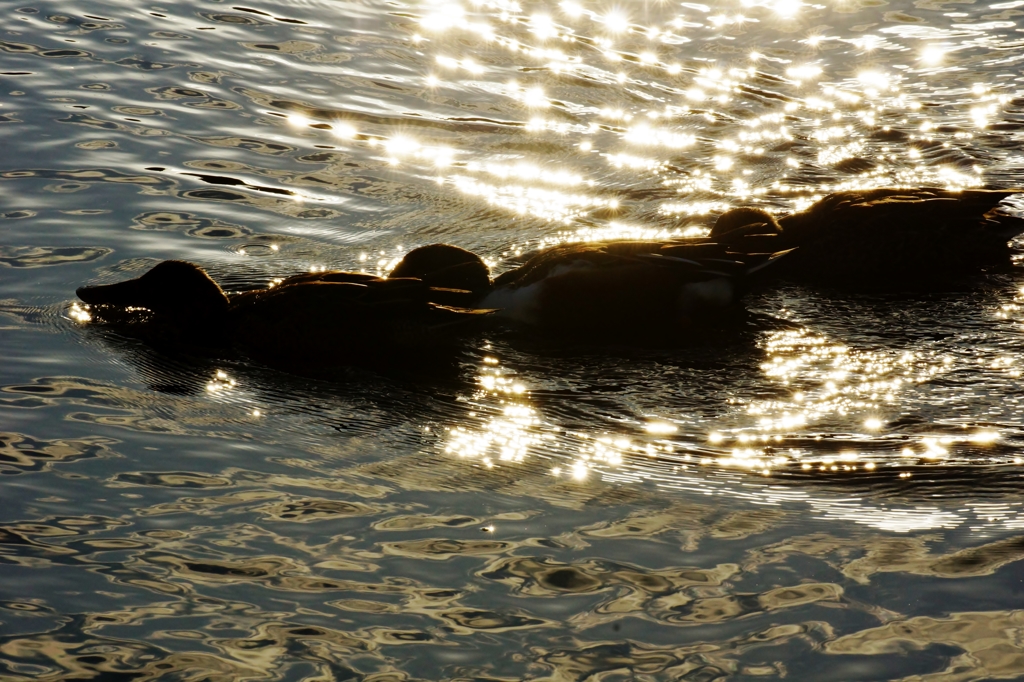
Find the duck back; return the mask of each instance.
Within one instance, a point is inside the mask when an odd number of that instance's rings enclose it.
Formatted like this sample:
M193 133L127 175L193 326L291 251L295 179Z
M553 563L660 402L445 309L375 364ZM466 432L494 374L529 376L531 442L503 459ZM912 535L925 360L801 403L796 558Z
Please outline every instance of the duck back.
M429 350L452 342L457 329L478 320L488 312L440 305L430 301L430 288L419 279L396 278L361 282L304 282L250 293L232 300L231 317L232 336L240 349L256 359L279 367L343 365L370 359Z
M806 210L779 220L786 245L800 247L778 270L781 276L798 281L860 289L890 288L894 286L929 287L961 277L1009 265L1007 240L1024 230L1024 221L997 209L998 203L1014 191L967 190L959 193L935 189L879 189L865 192L843 192L830 195Z

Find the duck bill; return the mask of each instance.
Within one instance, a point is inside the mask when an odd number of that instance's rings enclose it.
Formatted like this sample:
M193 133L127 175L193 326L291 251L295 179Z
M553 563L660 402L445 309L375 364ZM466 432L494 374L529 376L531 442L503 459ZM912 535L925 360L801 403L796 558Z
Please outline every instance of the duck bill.
M109 305L125 307L138 306L145 306L145 298L143 288L138 279L107 285L85 286L77 288L76 295L83 301L91 305Z

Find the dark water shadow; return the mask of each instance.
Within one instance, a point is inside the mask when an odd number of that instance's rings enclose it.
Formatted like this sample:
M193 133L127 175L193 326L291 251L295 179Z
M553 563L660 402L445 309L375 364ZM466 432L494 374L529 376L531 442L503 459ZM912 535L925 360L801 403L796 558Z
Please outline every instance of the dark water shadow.
M307 439L322 437L324 427L342 434L368 434L391 426L414 431L417 425L459 426L476 423L466 415L476 406L465 398L477 390L482 359L496 354L504 371L529 385L528 401L554 436L537 444L531 461L505 464L503 479L521 484L546 477L552 463L567 462L580 446L579 434L615 433L644 413L692 414L711 419L727 411L726 400L739 389L767 399L787 391L766 381L760 368L765 356L760 344L764 334L803 326L755 312L688 338L585 339L538 335L527 330L498 326L470 335L444 355L378 358L325 369L267 367L224 349L215 352L155 347L114 327L93 324L79 325L65 319L63 306L26 312L21 319L75 335L105 356L128 364L147 388L162 395L199 397L209 393L222 373L245 388L255 404L273 406L278 413L295 415L274 427ZM844 433L787 434L785 447L806 447L823 457L854 449L880 465L872 470L801 469L798 463L774 469L770 477L717 465L679 469L683 456L718 457L723 452L685 433L676 438L676 454L653 457L625 453L624 464L639 479L711 487L725 494L736 485L754 489L775 486L817 496L856 495L888 504L916 505L941 500L1019 496L1024 478L1013 466L992 464L992 457L1010 459L1020 446L1015 437L962 452L955 462L937 462L922 458L897 461L886 455L928 423L911 415L892 425L889 436L860 438ZM844 330L863 328L872 316L892 309L892 296L817 294L800 299L802 304L839 311ZM935 315L954 303L951 317L942 325L966 325L981 303L994 301L1006 291L974 290L966 302L950 293L936 294L905 303L911 311L931 310ZM864 333L857 341L874 346L881 335L893 341L930 342L936 329L909 311L899 324ZM451 472L477 464L450 462L441 468ZM612 483L605 493L616 499L622 494L612 491L632 484ZM225 416L212 404L206 408L214 420ZM427 449L442 447L437 440L427 442ZM431 487L427 478L415 482Z
M263 365L228 347L208 348L154 345L133 335L124 333L124 329L90 324L78 329L84 341L128 363L151 390L172 395L200 395L208 391L211 376L227 371L236 379L278 396L294 394L297 399L313 390L317 395L362 396L369 399L399 387L413 392L452 391L465 387L464 365L473 359L472 345L454 346L428 354L383 354L370 357L350 357L344 362L321 367L299 361L279 367Z

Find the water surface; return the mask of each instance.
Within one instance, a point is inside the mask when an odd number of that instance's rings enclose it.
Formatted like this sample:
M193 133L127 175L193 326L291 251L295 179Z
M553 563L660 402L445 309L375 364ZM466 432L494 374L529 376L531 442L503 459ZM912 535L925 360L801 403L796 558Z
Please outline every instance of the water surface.
M1019 268L929 293L857 295L780 285L750 298L751 321L732 335L671 347L607 347L491 329L469 339L448 367L418 373L361 368L302 378L240 361L170 355L76 319L71 304L77 285L127 278L168 257L199 262L231 291L319 267L381 271L414 246L443 240L480 252L499 273L530 249L566 240L699 234L726 207L755 204L788 213L834 190L880 186L1011 187L1022 185L1024 4L916 1L649 3L190 2L165 6L91 0L6 5L0 48L0 230L0 485L0 675L5 679L143 679L958 680L1018 679L1024 672L1022 591L1024 282Z

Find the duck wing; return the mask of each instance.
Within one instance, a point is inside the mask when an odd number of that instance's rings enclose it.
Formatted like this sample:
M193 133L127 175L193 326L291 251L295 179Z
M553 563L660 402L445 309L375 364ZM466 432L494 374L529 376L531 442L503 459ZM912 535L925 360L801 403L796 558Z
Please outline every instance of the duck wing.
M441 305L431 301L431 288L420 280L411 277L361 282L305 281L276 287L233 299L230 314L235 341L245 351L261 360L280 366L299 364L328 366L352 362L353 354L375 355L436 345L451 338L454 328L480 319L489 312Z
M728 246L704 240L690 241L626 241L563 245L539 254L520 267L497 278L494 292L485 299L484 304L500 309L499 317L525 323L561 333L580 334L616 334L655 330L679 330L698 318L713 318L734 309L739 297L748 287L750 276L773 261L773 254L742 254Z
M605 271L616 268L635 268L639 266L670 269L687 282L721 276L721 263L716 264L705 262L718 259L733 262L739 254L725 245L698 239L693 241L675 240L641 241L629 240L566 244L553 247L534 256L522 265L499 276L494 281L495 287L521 288L576 269L596 269Z
M544 279L556 268L571 266L576 263L583 265L601 260L600 245L596 243L586 244L574 243L554 246L535 255L518 267L504 273L495 278L493 284L495 288L504 287L520 287L527 286Z
M372 297L382 297L387 292L391 295L395 295L405 286L405 294L418 293L422 290L421 283L414 286L395 284L396 281L412 280L420 282L421 278L396 277L384 278L366 273L342 271L327 271L312 273L304 273L292 276L276 282L269 288L234 294L231 298L240 304L249 299L262 298L266 290L292 286L318 283L361 284L370 287L367 293ZM475 292L469 290L428 286L426 299L434 303L458 307L472 308L478 297Z
M283 286L319 282L346 283L355 283L359 284L380 281L384 279L367 273L363 273L344 271L324 271L322 272L303 273L286 278L279 282L276 286Z

